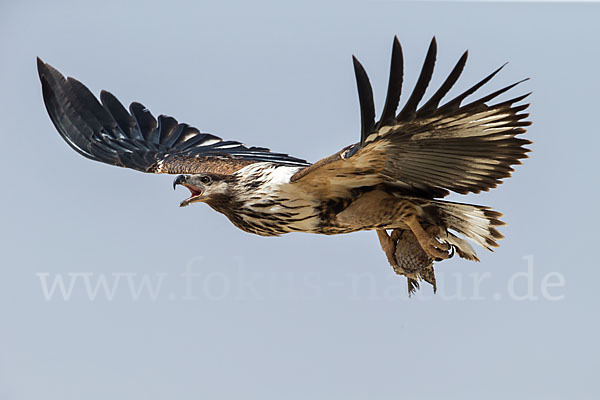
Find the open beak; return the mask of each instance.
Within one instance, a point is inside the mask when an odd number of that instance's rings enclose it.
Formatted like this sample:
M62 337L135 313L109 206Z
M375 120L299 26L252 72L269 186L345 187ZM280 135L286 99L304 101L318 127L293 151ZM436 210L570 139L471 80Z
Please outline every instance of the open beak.
M184 200L180 203L180 207L184 207L190 204L195 202L202 201L203 189L193 185L187 182L187 177L184 175L177 176L173 182L173 189L176 189L176 185L181 185L187 188L190 192L190 197Z

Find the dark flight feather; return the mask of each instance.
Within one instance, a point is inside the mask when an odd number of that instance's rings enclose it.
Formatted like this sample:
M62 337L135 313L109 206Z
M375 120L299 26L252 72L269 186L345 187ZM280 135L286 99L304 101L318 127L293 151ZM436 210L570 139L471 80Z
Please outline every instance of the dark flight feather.
M373 91L367 74L364 68L354 56L352 57L357 85L361 115L361 143L363 143L369 134L373 131L375 124L375 108L373 98Z
M203 162L218 160L237 168L250 163L266 161L289 166L306 166L310 164L303 160L284 154L270 152L267 148L255 147L247 147L237 141L225 141L214 135L201 132L197 129L186 124L177 122L174 118L161 115L157 120L145 106L136 102L131 103L129 113L115 96L105 90L101 92L99 101L86 86L72 78L66 78L51 66L38 59L38 71L41 82L44 102L51 119L63 139L75 150L82 155L93 160L145 172L166 173L195 173L203 170ZM184 160L188 160L189 167L186 171ZM209 164L214 168L219 166L213 162Z
M505 63L483 79L459 95L442 106L438 108L436 112L439 114L443 114L457 110L465 99L476 91L488 82L508 64Z
M436 44L435 36L431 41L421 72L414 89L407 102L399 114L396 120L403 121L410 120L414 118L418 105L424 95L433 74L435 64L437 49L437 42Z
M465 51L447 78L436 92L417 112L417 118L423 118L429 116L435 112L438 107L440 102L457 81L462 73L468 57L468 51Z
M380 120L377 124L378 128L391 122L394 120L400 99L403 80L403 57L401 45L397 37L395 35L393 44L387 95L383 111Z

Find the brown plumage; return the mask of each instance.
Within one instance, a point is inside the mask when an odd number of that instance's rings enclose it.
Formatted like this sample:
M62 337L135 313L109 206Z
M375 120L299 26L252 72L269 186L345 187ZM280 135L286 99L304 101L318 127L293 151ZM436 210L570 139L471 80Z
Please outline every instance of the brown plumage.
M465 238L490 250L502 236L496 228L501 225L500 214L486 207L439 200L451 192L463 194L487 191L501 183L526 156L528 140L517 137L525 132L528 104L521 104L527 94L490 105L492 100L516 86L518 82L466 104L465 99L491 80L502 68L498 69L455 98L441 105L442 100L461 75L468 57L465 51L440 87L420 106L434 70L437 47L435 37L431 42L414 89L401 109L397 113L404 76L402 48L395 37L386 99L380 120L376 121L372 89L366 72L358 60L353 57L361 114L361 140L311 165L304 160L258 147L247 147L236 141L227 141L162 115L155 119L143 105L133 102L127 111L111 93L102 90L99 102L84 85L72 78L65 78L55 69L38 59L38 67L45 104L52 121L63 138L74 150L93 160L146 172L178 174L173 184L188 187L191 195L180 206L202 201L225 215L239 228L251 233L268 236L294 232L337 234L375 229L388 261L397 273L408 276L410 293L424 280L435 286L433 262L456 254L465 259L478 260L474 250Z

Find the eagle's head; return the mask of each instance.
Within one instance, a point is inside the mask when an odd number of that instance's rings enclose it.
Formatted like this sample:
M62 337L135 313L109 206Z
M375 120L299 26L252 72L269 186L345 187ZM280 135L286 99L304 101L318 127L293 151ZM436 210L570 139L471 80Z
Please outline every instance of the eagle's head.
M173 188L175 189L177 185L181 185L187 188L190 192L190 197L184 200L180 204L180 208L196 202L206 202L218 196L221 196L227 193L229 184L227 181L227 176L217 174L201 173L203 174L178 175L173 182Z

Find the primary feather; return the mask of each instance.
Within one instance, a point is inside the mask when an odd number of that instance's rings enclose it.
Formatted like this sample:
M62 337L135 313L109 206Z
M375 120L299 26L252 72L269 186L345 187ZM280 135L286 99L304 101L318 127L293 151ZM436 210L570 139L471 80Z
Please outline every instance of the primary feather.
M44 101L51 119L63 139L77 152L90 159L113 165L130 168L145 172L164 173L197 173L215 167L215 161L225 163L238 169L253 162L274 162L282 165L297 166L310 165L306 161L280 153L271 153L269 149L257 147L247 147L236 141L223 141L220 137L207 133L202 133L197 129L168 116L160 115L157 120L141 103L132 102L128 112L113 94L103 90L100 95L101 102L81 83L73 78L66 78L51 66L38 59L38 71L41 82Z

